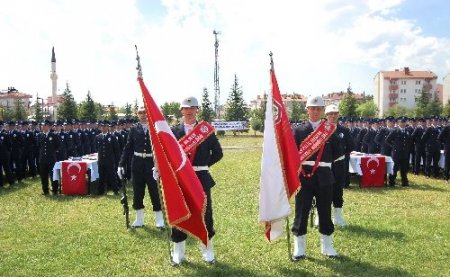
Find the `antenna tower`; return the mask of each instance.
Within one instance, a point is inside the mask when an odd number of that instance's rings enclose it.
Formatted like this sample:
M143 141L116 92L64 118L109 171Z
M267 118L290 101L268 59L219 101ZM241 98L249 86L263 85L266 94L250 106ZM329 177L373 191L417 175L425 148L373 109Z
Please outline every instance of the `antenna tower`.
M217 36L217 35L221 33L214 30L213 33L215 36L215 45L214 43L215 49L215 58L214 79L214 109L216 114L216 118L220 118L220 95L219 74L218 52L219 42Z

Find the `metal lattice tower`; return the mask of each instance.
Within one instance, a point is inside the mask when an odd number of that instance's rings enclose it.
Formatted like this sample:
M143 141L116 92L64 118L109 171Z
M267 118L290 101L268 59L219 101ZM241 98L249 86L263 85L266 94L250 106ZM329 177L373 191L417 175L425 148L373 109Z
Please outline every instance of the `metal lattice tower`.
M218 50L219 42L217 36L217 35L221 33L214 30L213 33L215 36L215 45L214 43L215 49L215 58L214 79L214 109L216 114L216 118L220 118L220 94L219 75L219 71L218 54Z

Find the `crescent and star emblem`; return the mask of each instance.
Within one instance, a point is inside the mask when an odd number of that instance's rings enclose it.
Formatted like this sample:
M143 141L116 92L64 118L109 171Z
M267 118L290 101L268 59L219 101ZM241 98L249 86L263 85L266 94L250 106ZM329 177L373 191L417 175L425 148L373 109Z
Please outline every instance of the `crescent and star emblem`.
M177 172L186 165L187 161L187 157L184 151L179 144L176 139L171 130L169 126L165 120L160 120L155 122L155 126L156 132L157 134L162 133L160 132L165 133L173 138L173 140L176 144L178 147L180 151L179 152L181 155L181 157L176 157L177 160L174 161L179 161L180 163L178 167L175 171Z
M376 171L376 168L380 167L379 166L379 162L378 158L377 158L373 156L372 156L367 160L366 165L366 167L369 168L370 162L375 161L376 163L376 167L371 169L370 170L371 174L374 175Z
M76 167L78 170L78 174L81 170L81 165L79 163L75 163L73 162L69 164L66 171L70 176L70 168L72 167ZM77 177L78 176L74 174L69 177L71 177L71 181L75 181Z
M280 123L282 116L281 108L282 110L281 102L280 104L277 100L273 99L273 106L274 120L274 124Z

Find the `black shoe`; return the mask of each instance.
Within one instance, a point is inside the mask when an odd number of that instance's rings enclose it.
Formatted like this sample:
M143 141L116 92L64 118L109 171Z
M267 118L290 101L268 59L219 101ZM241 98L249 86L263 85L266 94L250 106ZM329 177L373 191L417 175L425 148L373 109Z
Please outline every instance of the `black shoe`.
M292 260L293 262L297 262L301 260L306 258L306 256L304 255L300 256L292 256Z
M47 190L46 192L42 192L41 195L45 195L45 196L49 195L49 192Z
M395 183L389 183L389 187L394 187L395 185Z
M404 187L408 187L409 185L409 183L403 183L402 186Z

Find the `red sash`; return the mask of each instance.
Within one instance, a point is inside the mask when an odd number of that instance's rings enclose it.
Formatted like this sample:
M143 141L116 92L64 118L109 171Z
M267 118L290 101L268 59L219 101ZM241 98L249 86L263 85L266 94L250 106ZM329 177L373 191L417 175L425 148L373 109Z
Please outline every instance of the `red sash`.
M336 129L336 124L330 124L327 120L323 120L315 131L314 131L300 144L299 151L300 161L300 165L314 154L319 151L312 170L310 174L306 174L303 169L301 165L300 167L300 171L302 175L309 178L313 176L319 165L322 155L325 143L334 132Z
M214 129L208 122L202 121L196 125L190 132L178 141L185 153L189 155L189 158L192 163L195 156L196 148L212 134L214 133Z

